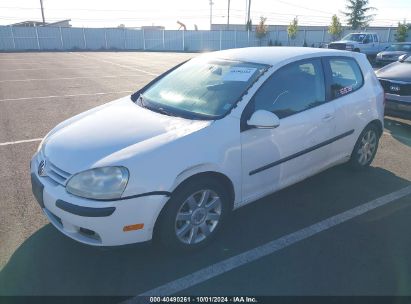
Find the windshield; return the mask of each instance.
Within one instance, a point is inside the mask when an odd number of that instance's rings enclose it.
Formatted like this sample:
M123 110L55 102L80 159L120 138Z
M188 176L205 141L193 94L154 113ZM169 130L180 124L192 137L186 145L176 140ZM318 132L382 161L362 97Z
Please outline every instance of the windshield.
M364 39L366 35L367 34L350 34L346 35L346 36L342 38L342 40L351 41L362 42Z
M215 119L228 113L248 89L267 69L267 65L237 61L221 60L205 60L200 58L191 60L168 74L156 82L152 85L140 95L140 105L167 115L180 116L188 118L201 119Z
M411 52L411 44L392 44L385 50L388 51L400 51Z

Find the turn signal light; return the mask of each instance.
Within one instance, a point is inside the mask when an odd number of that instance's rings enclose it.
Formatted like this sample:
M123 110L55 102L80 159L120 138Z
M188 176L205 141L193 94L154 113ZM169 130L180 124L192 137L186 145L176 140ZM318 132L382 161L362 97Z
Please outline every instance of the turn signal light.
M123 227L123 231L126 232L135 230L139 230L144 228L144 224L142 223L138 224L128 225Z

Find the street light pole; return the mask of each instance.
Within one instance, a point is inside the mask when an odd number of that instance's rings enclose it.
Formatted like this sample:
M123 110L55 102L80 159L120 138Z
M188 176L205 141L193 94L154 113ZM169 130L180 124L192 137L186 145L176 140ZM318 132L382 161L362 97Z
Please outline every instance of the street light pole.
M250 20L250 14L251 0L249 0L248 3L248 18L247 22L251 21Z
M210 30L212 30L212 7L214 3L211 1L213 0L209 0L210 10Z
M228 10L227 17L228 15L227 20L227 30L229 30L230 22L230 0L228 0Z
M43 27L45 24L45 20L44 13L43 2L44 1L40 0L41 10L42 17L43 23Z

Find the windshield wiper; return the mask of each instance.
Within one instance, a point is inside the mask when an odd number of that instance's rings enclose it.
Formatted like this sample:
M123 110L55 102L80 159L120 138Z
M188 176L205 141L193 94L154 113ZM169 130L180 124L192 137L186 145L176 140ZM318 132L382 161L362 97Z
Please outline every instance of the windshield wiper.
M152 110L159 113L170 116L177 116L176 114L169 112L165 110L163 110L165 109L161 107L158 107L154 108L149 108Z

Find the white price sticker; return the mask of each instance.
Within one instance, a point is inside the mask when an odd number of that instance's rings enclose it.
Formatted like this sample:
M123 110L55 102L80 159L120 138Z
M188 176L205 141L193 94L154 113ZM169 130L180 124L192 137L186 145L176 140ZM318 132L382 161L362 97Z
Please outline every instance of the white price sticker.
M256 70L256 68L235 67L234 67L232 67L223 77L223 81L240 81L245 82L249 80Z

